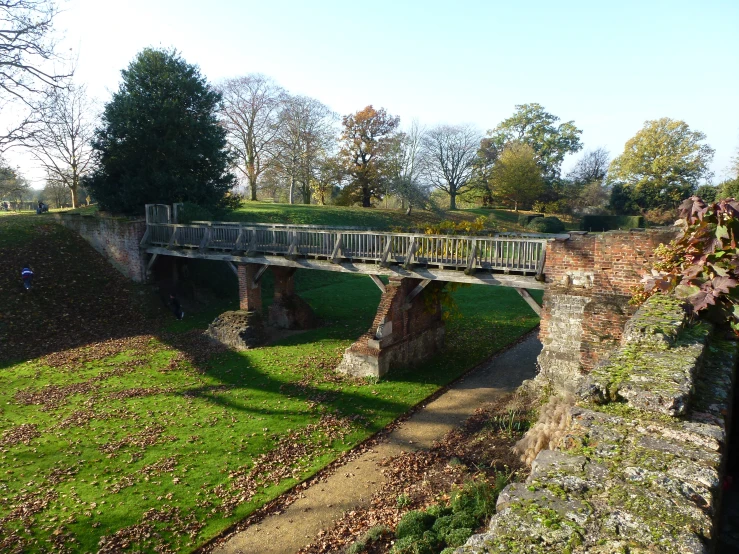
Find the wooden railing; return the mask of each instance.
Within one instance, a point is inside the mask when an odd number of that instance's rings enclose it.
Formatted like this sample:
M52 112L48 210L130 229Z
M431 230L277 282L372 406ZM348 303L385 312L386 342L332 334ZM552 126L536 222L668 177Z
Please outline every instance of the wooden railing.
M264 225L212 222L199 222L190 225L178 224L150 223L143 241L143 246L200 250L203 254L216 252L249 257L260 255L276 255L290 258L307 257L329 260L336 263L345 261L372 262L385 266L396 264L407 266L419 264L451 269L475 270L480 269L528 274L542 274L546 244L551 237L529 234L523 235L463 236L383 232L345 228L321 228L316 226Z

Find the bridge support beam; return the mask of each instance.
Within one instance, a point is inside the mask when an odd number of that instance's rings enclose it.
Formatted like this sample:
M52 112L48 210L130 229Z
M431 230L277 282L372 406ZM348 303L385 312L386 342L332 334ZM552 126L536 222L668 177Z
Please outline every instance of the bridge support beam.
M274 277L274 299L269 311L268 321L273 326L284 329L308 329L317 326L318 320L309 305L294 292L294 275L297 268L270 266Z
M381 297L380 304L371 329L346 350L337 371L359 377L383 377L391 368L415 365L427 359L443 347L445 330L442 318L440 295L441 290L446 283L442 281L431 281L426 283L421 279L391 277Z

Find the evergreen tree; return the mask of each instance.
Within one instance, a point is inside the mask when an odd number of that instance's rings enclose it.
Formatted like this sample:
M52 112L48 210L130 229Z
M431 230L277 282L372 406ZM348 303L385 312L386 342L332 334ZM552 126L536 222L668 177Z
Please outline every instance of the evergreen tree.
M218 124L217 113L221 99L220 94L211 88L196 66L188 64L176 51L147 48L141 51L122 74L123 81L104 111L101 126L96 131L93 143L98 166L86 182L87 188L103 209L120 213L141 213L145 203L167 203L188 201L211 208L224 203L228 191L236 180L229 170L231 156L226 148L226 131Z

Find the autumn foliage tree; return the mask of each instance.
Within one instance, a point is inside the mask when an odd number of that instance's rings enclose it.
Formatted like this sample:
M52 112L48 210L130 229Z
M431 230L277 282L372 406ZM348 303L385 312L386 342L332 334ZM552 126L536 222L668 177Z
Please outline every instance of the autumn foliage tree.
M519 142L513 142L504 147L493 168L491 180L495 196L506 203L513 206L516 211L521 207L528 207L540 196L544 188L544 181L540 167L537 162L534 149L527 144Z
M353 200L361 201L363 207L370 207L372 199L382 197L382 179L387 177L385 167L390 161L393 150L396 130L399 124L399 118L391 116L382 108L376 110L370 105L361 110L342 118L343 130L340 139L341 143L340 156L351 179L349 192Z

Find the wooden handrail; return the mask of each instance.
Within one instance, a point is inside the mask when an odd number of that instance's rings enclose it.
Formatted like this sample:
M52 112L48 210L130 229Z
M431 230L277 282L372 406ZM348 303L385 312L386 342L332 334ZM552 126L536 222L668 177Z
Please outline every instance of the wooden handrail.
M415 265L464 270L468 275L477 269L542 275L546 242L567 237L567 235L521 234L499 234L488 236L426 234L363 230L343 227L327 228L318 226L198 222L193 224L151 223L147 224L146 245L198 250L204 253L247 251L247 257L259 254L291 258L308 257L333 261L352 260L384 266L397 265L407 268Z

